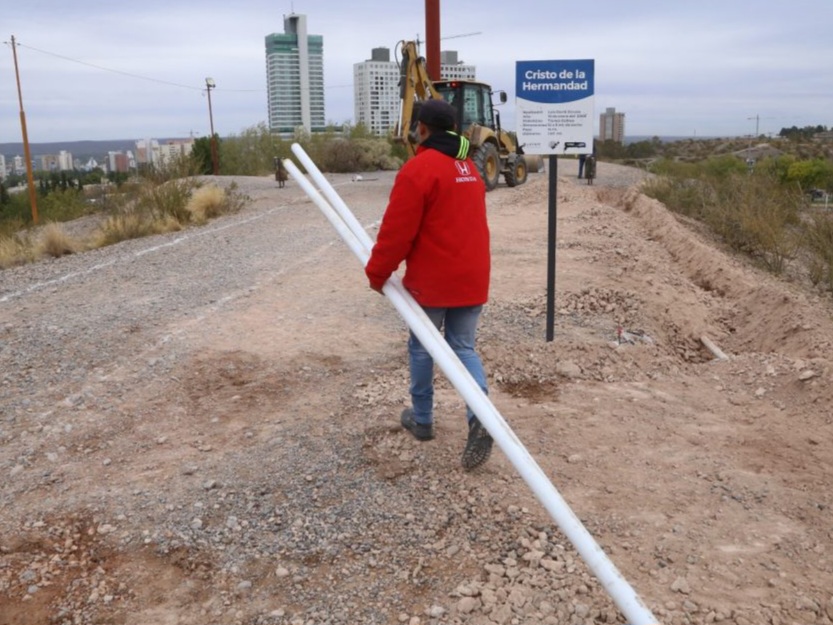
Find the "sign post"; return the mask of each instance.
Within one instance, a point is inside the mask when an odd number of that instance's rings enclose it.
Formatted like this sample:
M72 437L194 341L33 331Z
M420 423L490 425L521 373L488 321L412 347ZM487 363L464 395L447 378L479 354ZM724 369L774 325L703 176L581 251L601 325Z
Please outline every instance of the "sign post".
M594 64L594 60L579 60L517 61L516 66L516 101L518 142L526 154L549 155L548 250L547 305L546 338L548 342L553 340L554 332L557 214L557 156L568 154L593 154Z

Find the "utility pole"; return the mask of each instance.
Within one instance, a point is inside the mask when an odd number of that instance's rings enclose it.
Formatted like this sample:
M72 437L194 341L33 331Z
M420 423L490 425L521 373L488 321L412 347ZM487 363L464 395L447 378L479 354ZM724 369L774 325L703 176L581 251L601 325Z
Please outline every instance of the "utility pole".
M214 130L212 104L211 103L211 89L216 87L215 81L211 78L205 78L206 83L210 121L210 129L211 135L210 142L212 162L212 170L214 177L219 174L218 154L215 134Z
M755 131L755 137L759 137L759 125L760 117L761 116L757 115L756 116L747 118L749 120L753 120L753 118L756 122Z
M20 111L20 117L24 150L24 157L26 161L27 173L28 187L32 216L34 225L38 225L37 197L33 179L32 162L26 123L18 65L15 37L11 35L11 45L13 54Z
M425 5L426 33L426 67L429 77L433 81L439 81L441 78L440 41L440 0L426 0Z

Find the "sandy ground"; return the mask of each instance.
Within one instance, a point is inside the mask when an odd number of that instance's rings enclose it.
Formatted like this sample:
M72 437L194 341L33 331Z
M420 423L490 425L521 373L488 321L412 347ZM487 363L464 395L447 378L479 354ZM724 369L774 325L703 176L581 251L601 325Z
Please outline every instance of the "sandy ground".
M240 220L285 204L291 208L276 233L303 242L309 228L324 233L281 263L269 263L271 251L251 250L255 286L230 290L159 322L132 321L99 365L51 388L47 371L23 384L6 372L5 386L32 403L13 411L7 398L0 439L3 503L0 539L0 625L47 623L617 623L623 622L499 449L481 470L465 474L458 464L465 438L462 400L439 375L437 440L419 445L395 425L407 397L404 326L388 302L368 290L359 265L290 180L285 190L261 185ZM833 618L833 570L830 516L833 424L830 351L833 335L830 301L784 283L724 252L657 203L612 181L622 172L602 163L594 187L563 174L559 181L555 339L546 343L547 175L538 173L519 189L499 188L487 196L493 241L493 292L481 326L480 348L489 376L491 399L551 481L661 623L830 623ZM26 328L19 315L49 315L61 327L60 287L31 301L22 295L0 308L0 336L9 346ZM339 188L365 224L379 220L390 185L390 174L367 174L360 184L341 179ZM130 290L115 270L110 295L137 302L155 296L152 284ZM729 357L720 361L703 345L704 336ZM525 600L512 599L513 587L525 588Z

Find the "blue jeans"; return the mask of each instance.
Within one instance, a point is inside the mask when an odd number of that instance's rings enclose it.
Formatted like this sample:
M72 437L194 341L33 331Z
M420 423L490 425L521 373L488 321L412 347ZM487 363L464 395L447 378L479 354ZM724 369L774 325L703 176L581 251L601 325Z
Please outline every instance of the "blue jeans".
M424 311L438 330L444 327L444 335L447 342L484 393L488 393L485 371L475 348L476 328L483 305L465 307L441 308L423 307ZM433 420L433 358L411 331L408 343L409 361L411 381L410 388L415 422L423 424L431 424ZM471 422L475 414L466 406L467 421Z

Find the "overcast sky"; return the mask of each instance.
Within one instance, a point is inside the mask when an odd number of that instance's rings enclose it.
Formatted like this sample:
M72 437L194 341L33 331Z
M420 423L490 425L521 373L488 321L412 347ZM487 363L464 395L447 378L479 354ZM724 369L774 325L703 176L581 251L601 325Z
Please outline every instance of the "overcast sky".
M309 33L323 36L327 120L336 123L353 122L352 64L368 59L373 47L395 47L399 39L425 38L424 2L389 0L283 0L171 0L58 2L51 0L4 2L1 41L16 37L23 101L30 142L209 135L208 105L204 92L206 76L217 81L212 96L215 129L222 137L239 133L267 119L264 36L283 32L283 16L293 12L306 15ZM501 108L504 126L514 128L515 62L519 60L595 59L595 114L610 106L626 114L626 135L729 136L776 133L783 127L833 123L833 0L707 0L691 1L645 0L581 2L556 0L440 0L442 50L457 50L460 59L477 67L477 78L509 93L509 102ZM0 54L0 143L22 140L12 49L7 43Z

